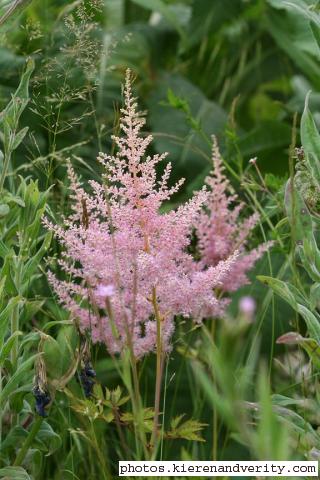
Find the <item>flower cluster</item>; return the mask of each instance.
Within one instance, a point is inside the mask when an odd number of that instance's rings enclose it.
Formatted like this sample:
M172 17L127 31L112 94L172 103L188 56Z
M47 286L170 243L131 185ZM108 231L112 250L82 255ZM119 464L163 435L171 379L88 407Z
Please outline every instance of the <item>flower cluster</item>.
M246 246L248 236L259 220L259 215L255 213L244 220L239 219L244 206L243 202L240 202L229 180L225 174L221 157L215 137L213 139L212 157L213 163L213 170L205 181L209 191L202 210L197 222L196 229L198 241L198 247L201 258L200 263L203 268L217 265L222 260L228 258L235 250L239 252L238 258L232 265L222 283L221 291L228 292L234 291L248 283L247 273L253 267L255 263L273 243L268 241L252 251L247 251Z
M72 212L62 226L53 225L49 220L44 221L63 245L65 252L59 263L70 280L59 280L50 272L49 279L60 300L71 313L83 331L90 331L93 341L105 343L110 353L120 352L127 346L132 347L137 358L155 349L157 338L157 319L161 324L161 342L165 350L170 349L170 339L173 333L175 316L192 317L196 322L208 316L221 315L226 303L214 296L214 289L222 286L230 269L235 265L236 254L224 255L224 259L205 269L188 252L192 230L207 199L205 188L195 194L190 201L167 213L160 213L160 208L179 188L182 182L170 187L168 183L172 164L166 163L161 178L157 178L156 167L167 155L146 156L146 150L152 140L151 136L142 137L141 130L145 121L143 116L137 109L136 100L132 97L130 75L128 71L124 92L125 102L120 123L122 137L113 136L118 152L114 155L99 154L99 159L105 170L102 184L90 181L91 193L86 192L69 164L68 168L73 202Z

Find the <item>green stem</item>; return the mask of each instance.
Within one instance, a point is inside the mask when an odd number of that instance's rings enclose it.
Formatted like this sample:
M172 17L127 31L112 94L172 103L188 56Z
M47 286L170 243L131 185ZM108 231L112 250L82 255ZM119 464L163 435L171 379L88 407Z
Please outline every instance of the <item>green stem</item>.
M43 417L38 416L34 422L30 431L24 443L17 456L13 465L14 466L20 466L24 460L30 447L40 428L43 421Z
M161 389L162 384L163 362L163 353L161 325L162 319L158 307L156 295L156 290L154 286L152 294L152 299L155 315L157 326L157 334L156 357L156 375L155 396L154 417L153 430L150 444L153 448L153 452L152 457L154 458L156 455L158 443L158 424L160 411Z

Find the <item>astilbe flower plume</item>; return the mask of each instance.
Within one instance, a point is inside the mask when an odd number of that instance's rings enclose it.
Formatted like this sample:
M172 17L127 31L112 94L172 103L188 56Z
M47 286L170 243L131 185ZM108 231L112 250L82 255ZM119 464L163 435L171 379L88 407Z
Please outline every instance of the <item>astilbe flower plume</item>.
M212 157L213 169L205 181L209 191L200 215L197 220L196 231L200 256L200 263L203 268L218 265L220 261L229 257L236 250L240 253L222 281L221 290L225 292L232 292L249 283L247 274L257 261L271 246L273 242L267 242L248 252L247 243L249 235L259 220L259 214L255 213L242 221L240 215L244 207L244 203L240 201L224 171L223 163L215 137L213 137Z
M137 358L155 349L157 338L157 317L161 322L161 343L164 350L169 349L176 315L190 317L199 322L203 317L221 314L225 302L214 297L213 288L220 287L236 256L231 256L206 269L202 268L187 251L193 226L207 197L205 189L196 193L191 200L174 210L160 214L160 208L179 188L183 180L170 188L168 184L172 164L167 163L161 178L157 180L156 165L165 159L166 154L146 156L146 150L152 140L151 136L142 137L141 130L145 122L142 114L137 110L136 100L132 97L130 73L127 72L124 94L124 107L121 111L120 127L123 135L112 137L118 150L115 155L99 154L99 161L104 165L103 184L90 180L91 193L86 193L70 164L68 168L73 203L71 215L65 219L62 226L53 225L49 220L45 220L47 227L53 231L64 247L65 253L59 261L60 265L71 280L59 280L50 272L49 279L60 300L79 324L81 330L90 332L94 342L104 342L111 353L121 352L129 344Z

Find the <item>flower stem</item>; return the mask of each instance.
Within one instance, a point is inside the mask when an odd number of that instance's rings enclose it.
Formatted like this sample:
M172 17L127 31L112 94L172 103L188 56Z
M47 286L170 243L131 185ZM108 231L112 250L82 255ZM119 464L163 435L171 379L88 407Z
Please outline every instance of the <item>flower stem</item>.
M153 458L156 456L158 441L158 426L160 410L161 390L162 383L163 365L163 356L162 333L162 319L157 302L156 289L157 288L153 287L152 294L152 301L154 309L157 326L156 358L156 375L155 394L154 417L153 430L151 440L151 446L153 450L152 456Z

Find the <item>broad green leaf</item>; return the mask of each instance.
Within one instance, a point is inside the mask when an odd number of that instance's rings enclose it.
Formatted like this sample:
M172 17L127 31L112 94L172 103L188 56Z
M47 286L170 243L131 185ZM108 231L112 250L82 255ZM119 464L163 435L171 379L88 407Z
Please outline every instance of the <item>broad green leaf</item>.
M304 298L296 287L288 283L278 279L261 275L256 278L264 284L272 288L274 292L278 294L282 298L289 303L292 308L296 311L298 311L298 303L302 303L303 305L308 306L308 301Z
M309 331L310 336L320 343L320 322L317 314L313 314L309 309L308 301L303 297L296 287L286 282L271 277L261 276L256 277L258 280L272 288L274 292L290 304L292 308L302 316L305 321Z
M13 270L15 266L15 261L14 263L15 258L13 250L10 250L8 254L6 255L4 259L4 263L1 270L0 271L0 278L6 278L5 286L5 290L12 296L14 296L18 295L18 292L13 279Z
M295 183L293 183L289 180L286 185L285 196L285 206L289 221L291 225L292 229L292 234L296 242L301 243L306 237L308 238L313 237L313 227L312 218L308 209L300 193L296 187Z
M56 451L61 445L61 437L56 433L54 431L47 421L43 421L41 425L40 429L37 435L36 439L41 441L45 446L47 451L47 455L50 455Z
M26 470L21 467L17 467L9 466L10 467L1 468L0 471L0 475L2 479L9 478L7 479L18 480L31 480L31 478L27 472L26 471Z
M9 320L10 320L10 316L13 310L21 301L21 297L15 297L10 299L7 305L0 314L0 346L3 342L6 334L8 330Z
M9 355L12 348L15 343L15 338L24 334L20 331L15 331L6 341L3 346L0 350L0 365L2 365L4 361Z
M33 364L35 360L38 356L37 353L21 363L16 371L13 375L8 381L2 390L0 394L0 408L3 408L9 397L15 390L25 376L27 372Z
M320 342L320 322L319 317L316 313L316 311L314 315L308 308L302 305L298 305L298 312L304 319L308 328L309 333L311 337L315 339L319 344Z
M28 435L28 431L23 428L19 425L12 428L11 429L3 440L2 440L0 448L1 452L4 452L7 448L12 447L16 447L23 442L27 435Z
M306 165L312 175L320 186L320 136L311 113L308 107L309 95L307 95L305 102L305 106L301 121L301 139L304 150L306 157Z
M313 281L320 282L320 254L313 236L310 238L306 237L303 241L303 245L298 245L296 249L299 254L300 258L302 262L303 266Z
M273 8L268 11L268 15L266 19L266 27L278 45L304 73L308 77L314 81L315 85L319 84L319 79L320 69L319 64L320 54L318 46L310 26L310 18L306 18L298 9L292 6L298 2L290 2L275 0L266 0ZM307 12L308 7L303 1L300 5L303 12Z
M24 305L23 311L21 312L21 316L23 316L23 322L27 322L32 319L37 312L41 309L45 301L46 300L27 300Z
M311 310L315 309L320 307L320 283L315 283L311 286L310 293L310 304Z
M50 378L59 378L62 374L61 360L62 354L58 343L52 336L47 336L44 342L43 347L44 356L43 357L46 365L47 373Z
M0 218L7 216L10 211L10 209L8 205L6 204L0 204Z
M313 429L309 422L308 422L301 416L295 412L289 409L279 405L274 405L274 410L288 426L298 433L304 439L308 433L308 442L310 441L314 445L319 445L320 437L318 433Z

